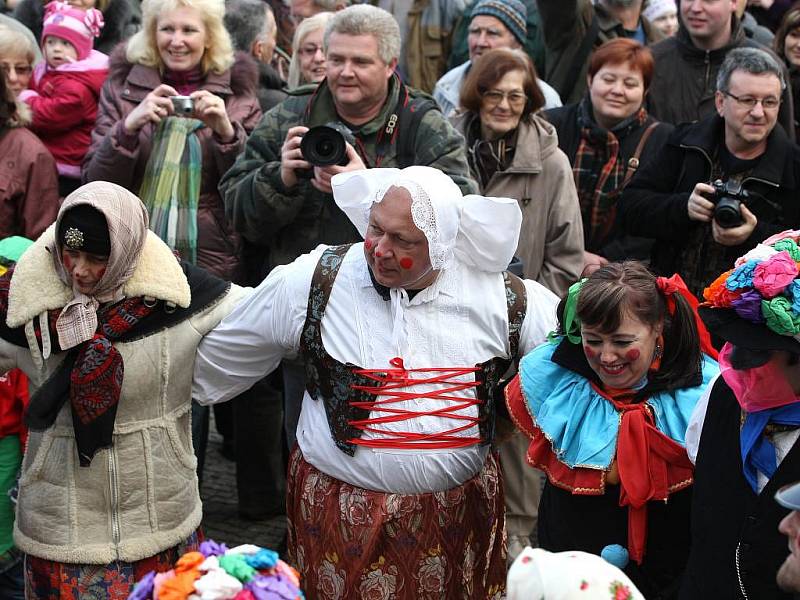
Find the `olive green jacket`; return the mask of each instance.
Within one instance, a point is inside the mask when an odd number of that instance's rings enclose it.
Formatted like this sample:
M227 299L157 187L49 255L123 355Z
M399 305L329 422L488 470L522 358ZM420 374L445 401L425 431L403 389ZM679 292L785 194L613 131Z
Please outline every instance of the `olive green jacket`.
M319 87L305 86L267 113L247 141L244 151L221 181L220 188L225 204L227 217L236 231L242 234L248 242L261 246L268 254L268 270L278 265L287 264L322 243L335 245L361 240L355 228L334 202L332 195L318 191L305 179L290 189L285 189L280 174L280 153L288 130L297 124L311 127L339 120L330 91L324 81ZM423 117L415 136L413 164L436 167L451 176L465 194L477 192L477 185L470 177L463 139L437 109L432 109ZM375 164L378 138L396 104L401 90L399 80L393 77L390 83L388 97L381 114L355 132L368 167L406 167L398 164L396 145L391 144L379 165ZM409 90L412 98L423 94L415 90ZM404 126L399 121L395 129Z

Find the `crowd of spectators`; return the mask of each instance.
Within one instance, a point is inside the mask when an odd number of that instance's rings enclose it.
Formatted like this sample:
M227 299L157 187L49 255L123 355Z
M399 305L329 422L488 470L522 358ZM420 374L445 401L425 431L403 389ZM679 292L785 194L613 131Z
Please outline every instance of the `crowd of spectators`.
M275 270L322 245L359 242L362 236L334 200L331 178L340 173L384 167L431 166L451 177L462 193L511 198L518 202L523 223L512 269L564 298L575 282L614 262L636 259L660 277L678 273L699 300L717 276L764 239L800 225L800 4L777 0L249 0L0 0L0 238L39 238L56 219L62 200L83 183L113 182L138 196L147 208L150 229L181 256L223 280L254 288ZM284 470L295 436L308 374L302 361L286 354L279 369L213 412L228 456L236 462L240 514L260 520L286 512ZM537 521L542 475L526 465L528 438L520 431L497 443L504 473L510 558L529 544ZM343 152L329 164L310 156L303 137L324 125L341 134ZM208 408L193 403L192 436L201 481L209 423ZM668 584L652 584L666 598L677 592L679 576L670 571ZM759 579L763 598L783 596ZM702 585L680 597L703 598Z

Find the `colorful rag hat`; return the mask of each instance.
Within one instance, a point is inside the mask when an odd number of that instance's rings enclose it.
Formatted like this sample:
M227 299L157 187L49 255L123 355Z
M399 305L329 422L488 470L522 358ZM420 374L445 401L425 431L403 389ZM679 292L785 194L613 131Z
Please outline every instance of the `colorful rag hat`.
M93 8L86 10L75 8L65 2L57 0L46 4L42 35L42 46L44 47L45 41L48 36L54 36L66 40L74 46L77 52L78 60L85 60L89 55L93 47L94 38L99 36L104 24L103 13Z
M304 598L297 571L281 560L276 552L253 545L247 544L228 549L226 545L207 540L200 544L199 550L186 553L179 558L173 569L163 573L149 572L136 584L127 600L151 600L155 598L169 598L173 600L186 600L190 598L198 598L220 600L296 600Z
M519 0L479 0L470 14L470 19L480 15L492 16L500 20L511 32L520 44L524 45L526 41L526 36L527 28L526 24L527 16L527 9L524 3Z
M736 260L733 268L723 273L704 290L705 304L700 307L699 312L709 331L734 345L755 350L785 350L800 354L800 245L800 230L788 230L772 236Z
M675 0L647 0L642 10L641 14L649 21L653 21L670 13L677 14L677 8Z

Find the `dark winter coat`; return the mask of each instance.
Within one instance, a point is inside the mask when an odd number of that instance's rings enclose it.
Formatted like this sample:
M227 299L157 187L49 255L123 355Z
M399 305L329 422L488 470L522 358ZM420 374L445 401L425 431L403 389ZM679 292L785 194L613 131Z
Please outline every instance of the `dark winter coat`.
M256 96L257 69L253 58L240 53L231 69L221 74L209 73L200 87L224 99L227 113L235 131L234 140L225 144L206 126L197 132L202 148L202 177L197 217L198 233L198 264L225 280L240 281L241 241L226 222L224 205L217 189L221 177L233 164L237 156L243 149L248 135L260 121L261 113ZM142 184L145 168L151 153L155 124L149 123L141 129L131 145L123 134L125 117L162 81L157 69L127 62L122 46L111 57L110 74L102 90L96 125L92 133L92 145L83 166L84 181L104 180L110 181L137 192Z
M136 16L131 4L134 0L111 0L103 13L104 23L100 36L95 39L94 49L107 54L111 53L118 43L125 40L135 32L135 24ZM36 38L37 42L41 43L41 35L43 27L44 7L47 2L46 0L21 0L14 10L13 16L31 30Z
M657 119L674 124L697 121L708 115L716 112L714 99L718 72L728 52L736 48L757 48L771 52L767 48L747 37L743 28L734 17L730 41L725 47L709 51L697 48L682 25L676 35L660 42L652 47L655 64L655 72L648 92L648 110ZM792 90L788 85L783 94L778 120L790 137L794 139ZM788 82L788 72L785 76Z
M712 176L713 163L723 136L724 120L715 115L694 124L685 124L678 127L662 149L658 160L644 165L636 174L623 193L619 210L622 228L629 234L655 238L651 266L658 274L667 275L677 272L687 278L686 273L697 265L679 264L679 257L696 228L709 225L689 219L687 208L689 197L697 182L709 183ZM800 204L797 200L800 183L800 148L792 143L781 128L776 126L768 137L766 150L752 173L743 179L742 184L754 199L748 206L759 221L746 243L726 248L725 265L732 265L737 258L771 235L786 229L800 227Z
M257 95L262 113L266 112L281 102L286 98L287 94L284 90L285 83L275 69L270 65L262 62L258 62L259 77Z
M788 554L786 537L778 531L778 524L789 511L775 503L774 494L780 487L800 480L800 444L795 443L760 494L756 494L744 478L740 446L741 409L733 393L721 377L713 385L697 454L691 524L692 543L680 596L681 600L729 599L742 598L742 588L751 600L789 600L793 596L779 591L776 584L776 572Z

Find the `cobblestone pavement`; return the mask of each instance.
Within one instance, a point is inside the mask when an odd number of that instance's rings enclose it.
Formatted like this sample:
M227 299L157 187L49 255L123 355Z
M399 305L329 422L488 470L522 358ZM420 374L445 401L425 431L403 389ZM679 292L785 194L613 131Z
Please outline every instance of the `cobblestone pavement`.
M250 521L239 518L237 506L237 495L235 477L235 463L227 459L221 454L222 438L216 431L212 420L210 428L201 496L203 503L203 519L202 524L206 537L230 546L246 543L250 543L271 549L277 550L283 538L286 528L285 516L261 521Z

